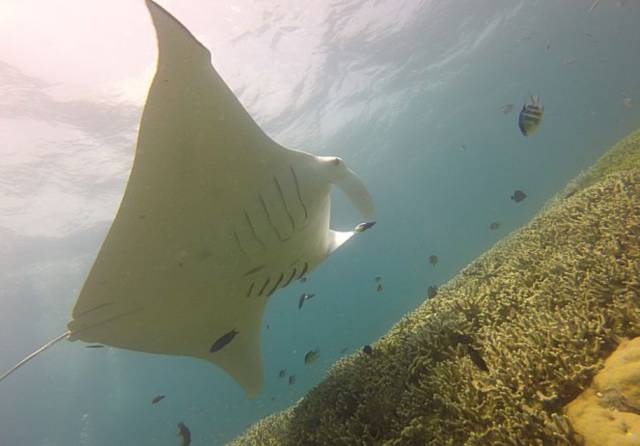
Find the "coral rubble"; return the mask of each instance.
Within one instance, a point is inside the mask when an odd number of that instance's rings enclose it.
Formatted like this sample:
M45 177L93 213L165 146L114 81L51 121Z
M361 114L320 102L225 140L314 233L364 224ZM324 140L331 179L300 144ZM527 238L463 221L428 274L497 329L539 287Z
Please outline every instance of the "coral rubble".
M438 294L398 322L384 337L374 344L371 356L360 352L336 362L325 379L294 407L258 422L231 445L384 445L457 445L579 445L583 442L563 408L582 393L622 338L640 337L640 130L618 143L589 170L568 186L568 193L554 200L528 224L501 241L438 290Z

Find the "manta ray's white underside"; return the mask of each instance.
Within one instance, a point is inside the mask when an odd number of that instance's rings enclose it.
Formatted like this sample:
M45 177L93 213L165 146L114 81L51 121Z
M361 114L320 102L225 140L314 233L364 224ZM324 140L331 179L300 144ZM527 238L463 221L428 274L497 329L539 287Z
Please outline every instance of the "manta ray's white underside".
M259 128L213 68L208 50L177 20L151 0L145 0L157 32L159 54L157 68L142 115L134 164L122 203L74 307L69 339L152 353L192 356L210 361L227 371L251 396L259 392L263 381L259 336L262 315L269 296L313 269L354 233L330 231L330 185L339 185L368 222L374 217L371 199L364 185L338 158L317 156L279 146ZM238 335L212 354L212 344L234 329Z

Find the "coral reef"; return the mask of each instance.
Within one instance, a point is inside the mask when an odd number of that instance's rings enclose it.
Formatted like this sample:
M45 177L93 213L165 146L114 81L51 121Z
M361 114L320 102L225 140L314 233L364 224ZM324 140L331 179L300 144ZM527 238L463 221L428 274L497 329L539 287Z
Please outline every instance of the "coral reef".
M622 337L640 337L640 131L622 140L574 183L569 193L557 198L528 224L495 245L438 290L438 294L402 319L374 345L372 355L357 353L339 360L329 371L325 380L289 410L263 420L230 444L235 445L384 445L453 445L579 445L583 442L564 413L564 406L583 392Z
M597 373L591 386L567 406L566 413L576 431L581 435L585 446L640 446L640 337L630 341L623 341L615 351L606 361L603 369Z

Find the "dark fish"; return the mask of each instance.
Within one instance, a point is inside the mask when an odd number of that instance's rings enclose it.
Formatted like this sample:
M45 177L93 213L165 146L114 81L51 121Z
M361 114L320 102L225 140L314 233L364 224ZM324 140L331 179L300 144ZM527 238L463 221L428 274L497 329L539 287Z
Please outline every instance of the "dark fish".
M341 355L345 354L348 350L348 347L344 347L340 352Z
M489 370L487 366L480 353L472 347L469 345L467 345L467 351L473 363L481 370L485 372L488 372Z
M159 396L155 396L151 401L152 404L156 404L165 398L165 395L157 395Z
M278 378L280 378L280 379L285 377L286 373L286 369L281 369L283 370L280 370L278 374Z
M536 131L542 120L544 112L544 108L540 101L539 97L531 95L529 103L524 104L518 118L518 126L523 136L530 136Z
M85 348L95 349L100 348L104 348L104 346L99 344L93 344L85 346Z
M229 332L225 334L216 340L210 348L210 352L213 353L218 351L225 347L229 343L233 340L233 339L239 332L233 329Z
M430 286L429 285L427 292L427 297L429 298L433 298L437 295L438 289L438 287L434 285Z
M369 345L365 345L362 350L366 355L372 355L373 351L371 346Z
M380 282L377 286L377 292L382 292L383 290L383 286Z
M302 293L299 299L298 305L298 309L301 309L305 301L310 299L314 297L316 295L314 294Z
M490 230L495 230L499 229L500 225L500 223L498 222L492 222L489 226Z
M375 278L375 282L380 282L382 278L381 276L376 276Z
M355 232L363 232L375 225L376 222L374 221L372 222L367 222L358 224L354 229Z
M189 429L183 422L179 422L177 426L178 430L178 435L180 439L180 446L189 446L191 443L191 433Z
M438 256L434 255L430 255L432 256L429 256L429 263L434 266L438 263Z
M288 380L288 384L291 385L295 384L296 380L296 376L294 375L290 375Z
M512 200L518 203L524 200L527 196L524 192L520 190L516 190L510 198Z
M311 350L305 354L304 358L304 362L306 366L314 362L318 359L319 355L319 351L320 350L316 349L315 350Z
M307 277L302 277L298 280L302 283L305 283L307 281Z
M267 331L268 330L270 329L270 325L268 323L266 326Z
M551 48L551 45L548 41L546 45L546 49L548 52Z
M506 104L501 107L501 112L502 110L503 114L508 114L512 112L514 108L514 104Z

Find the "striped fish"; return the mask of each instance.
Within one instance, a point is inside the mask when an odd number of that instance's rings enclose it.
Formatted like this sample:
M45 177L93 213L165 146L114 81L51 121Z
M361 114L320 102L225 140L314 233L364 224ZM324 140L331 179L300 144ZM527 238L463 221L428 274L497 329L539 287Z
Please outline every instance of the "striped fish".
M531 95L529 103L524 104L518 118L518 125L521 132L524 136L528 136L534 133L540 124L544 113L544 108L540 101L539 97Z

